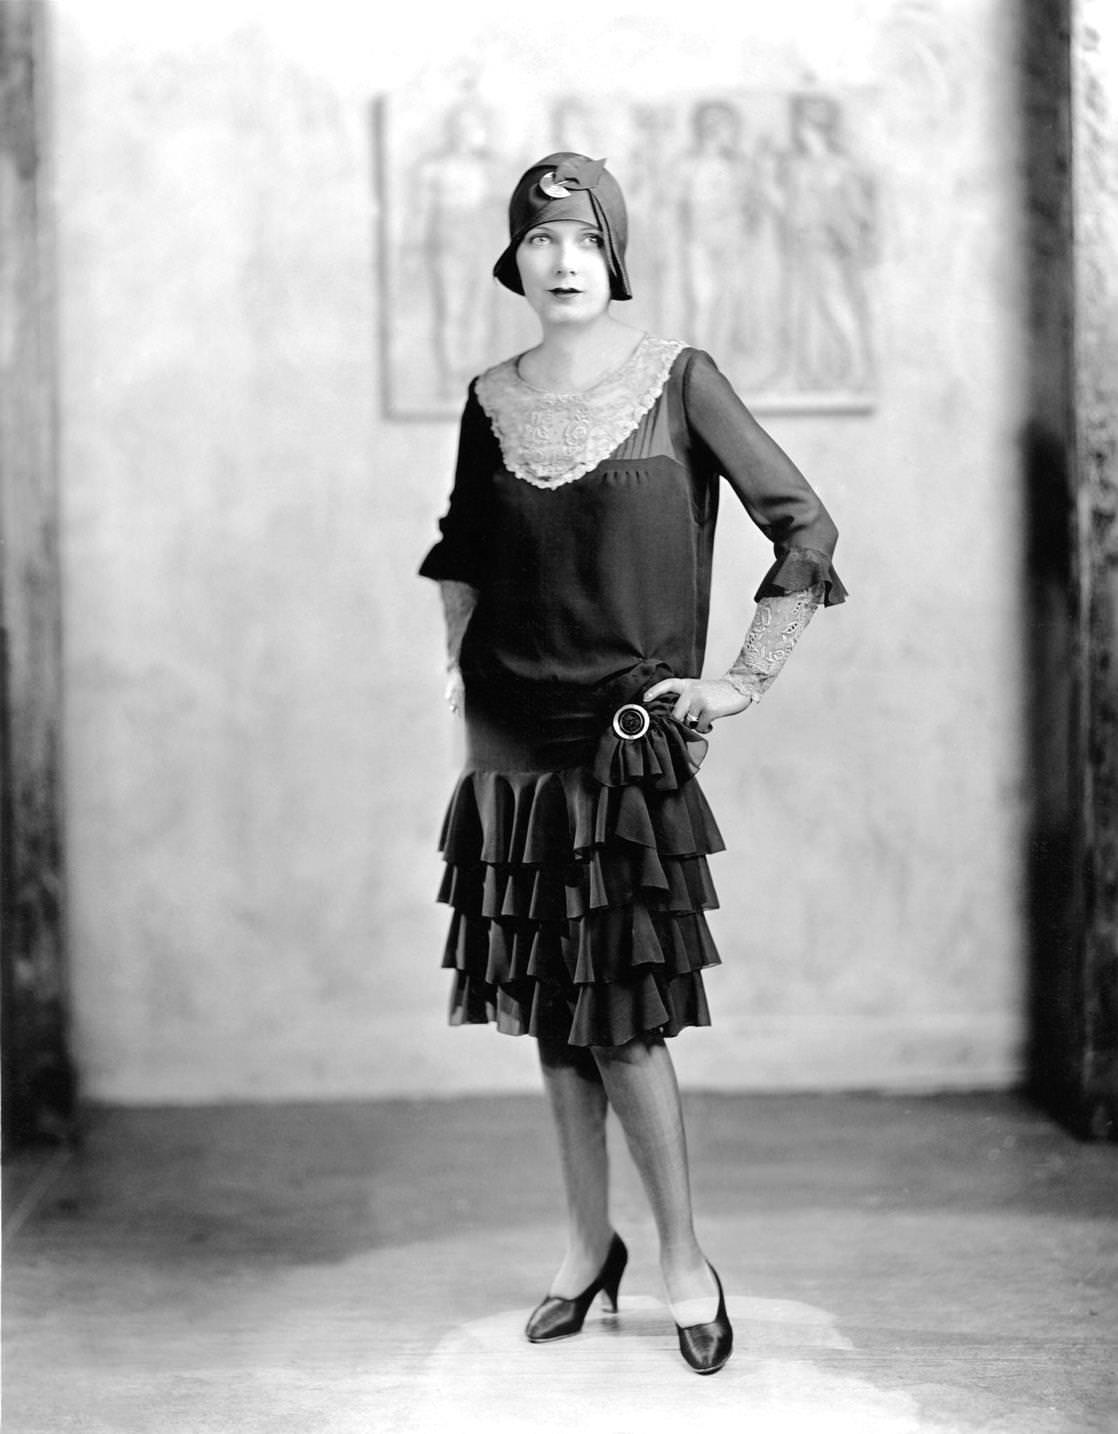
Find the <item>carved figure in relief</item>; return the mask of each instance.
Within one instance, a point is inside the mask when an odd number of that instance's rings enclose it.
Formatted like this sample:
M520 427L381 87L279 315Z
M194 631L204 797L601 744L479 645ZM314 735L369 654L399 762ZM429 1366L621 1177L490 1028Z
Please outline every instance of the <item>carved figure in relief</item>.
M500 231L500 194L494 181L495 157L489 146L489 119L483 108L470 98L453 105L444 118L444 147L418 161L414 172L419 250L429 287L432 317L431 343L441 396L456 395L475 370L479 348L486 348L492 320L493 298L491 288L477 280L490 249L492 233Z
M669 298L670 287L676 280L673 272L678 244L671 227L657 221L663 210L663 157L669 150L674 117L672 108L666 105L638 104L633 107L630 117L633 132L627 164L627 190L635 227L645 236L641 249L641 266L648 291L647 307L651 324L657 331L669 328L673 320Z
M786 155L770 133L759 134L753 151L749 246L743 273L744 340L739 346L742 382L753 392L777 387L790 370L792 349L788 318L789 279L788 275Z
M872 181L844 150L841 108L833 98L801 94L792 98L790 120L792 147L786 163L785 223L789 263L788 312L796 387L805 390L865 390L872 384L873 364L865 268L875 255L876 227Z
M692 147L675 163L671 179L679 194L678 209L682 242L683 292L687 333L712 349L724 354L749 345L745 276L752 228L756 221L757 201L750 163L742 148L744 123L737 108L725 100L698 103L692 114Z

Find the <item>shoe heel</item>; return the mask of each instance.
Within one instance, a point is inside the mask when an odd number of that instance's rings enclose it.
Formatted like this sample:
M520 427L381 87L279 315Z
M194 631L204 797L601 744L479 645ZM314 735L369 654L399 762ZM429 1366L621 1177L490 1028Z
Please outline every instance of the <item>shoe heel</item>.
M628 1252L623 1243L618 1238L612 1247L601 1277L602 1289L602 1304L609 1312L616 1313L618 1309L619 1286L627 1264Z
M606 1260L597 1277L579 1296L570 1299L548 1295L529 1317L525 1332L530 1342L537 1343L567 1337L580 1332L588 1311L596 1296L601 1293L604 1301L614 1313L617 1309L618 1287L628 1259L628 1253L623 1241L615 1232Z

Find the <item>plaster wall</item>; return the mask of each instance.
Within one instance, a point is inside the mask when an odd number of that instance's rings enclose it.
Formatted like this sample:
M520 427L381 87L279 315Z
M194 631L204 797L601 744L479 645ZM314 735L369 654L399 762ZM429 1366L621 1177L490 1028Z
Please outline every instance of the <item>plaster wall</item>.
M762 708L718 731L703 781L729 843L713 869L724 903L712 922L726 962L708 981L716 1025L674 1043L685 1083L729 1088L995 1086L1017 1078L1023 1045L1020 430L1024 410L1022 269L1014 30L1011 0L791 0L780 7L564 6L560 39L554 9L494 5L379 9L352 4L155 6L58 0L52 6L60 321L69 910L77 1055L87 1094L117 1101L306 1098L534 1087L531 1043L446 1026L435 834L461 751L444 709L436 591L412 576L447 494L456 433L447 422L390 422L380 408L377 217L369 133L370 102L460 63L554 83L661 94L730 87L861 86L871 94L868 143L881 197L882 254L875 274L880 401L870 414L772 416L766 424L815 482L844 531L838 557L853 601L820 617ZM710 670L735 654L769 550L729 502L719 536Z

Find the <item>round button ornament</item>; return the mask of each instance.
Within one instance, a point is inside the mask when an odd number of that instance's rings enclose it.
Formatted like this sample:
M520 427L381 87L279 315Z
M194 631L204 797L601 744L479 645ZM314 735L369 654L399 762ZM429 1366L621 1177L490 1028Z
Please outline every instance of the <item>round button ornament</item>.
M562 199L569 197L569 191L565 184L556 178L556 172L552 170L543 175L538 182L539 189L548 197L554 199Z
M612 728L618 737L626 741L636 741L645 736L651 725L651 718L646 707L636 704L625 704L616 711L612 720Z

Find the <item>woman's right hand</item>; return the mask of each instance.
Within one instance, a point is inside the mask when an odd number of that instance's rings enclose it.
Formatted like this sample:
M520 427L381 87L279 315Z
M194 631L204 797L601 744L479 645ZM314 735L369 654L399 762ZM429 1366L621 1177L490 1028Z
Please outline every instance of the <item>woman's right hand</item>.
M448 667L448 676L444 694L447 703L452 714L456 717L461 717L464 707L464 684L460 669L456 663Z
M711 733L713 722L744 711L756 700L753 695L743 692L726 679L706 680L691 678L669 678L658 682L645 692L643 700L646 704L659 697L672 696L676 699L671 716L704 735Z

